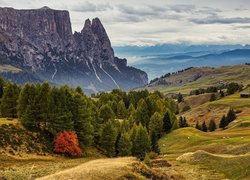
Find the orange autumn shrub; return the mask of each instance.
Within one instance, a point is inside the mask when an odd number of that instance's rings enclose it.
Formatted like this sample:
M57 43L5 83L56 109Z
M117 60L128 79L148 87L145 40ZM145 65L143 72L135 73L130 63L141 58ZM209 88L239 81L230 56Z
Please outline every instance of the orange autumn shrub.
M77 134L74 132L76 131L65 131L58 133L56 136L54 146L54 152L57 153L62 153L67 154L71 156L76 156L80 154L81 152L81 148L80 150Z

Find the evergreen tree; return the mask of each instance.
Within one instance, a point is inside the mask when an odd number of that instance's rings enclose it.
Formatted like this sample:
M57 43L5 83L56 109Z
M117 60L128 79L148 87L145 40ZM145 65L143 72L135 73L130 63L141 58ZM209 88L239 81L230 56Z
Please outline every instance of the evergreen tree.
M147 129L140 124L137 130L133 146L134 146L134 155L138 158L143 159L148 151L149 153L151 149L151 144L150 139L148 134Z
M201 126L202 130L202 131L207 132L208 129L207 128L205 121L202 123L202 128Z
M163 118L163 129L165 133L166 131L166 133L170 131L171 130L173 125L172 124L170 116L170 112L168 111L167 110Z
M130 132L130 139L132 143L132 150L131 148L132 155L135 155L135 139L138 127L135 123L134 123L132 128Z
M159 147L158 144L158 138L156 133L155 132L154 130L151 134L151 147L152 151L158 154L160 153Z
M92 144L93 142L93 138L94 128L91 122L91 110L88 102L86 98L80 94L78 93L74 95L75 109L75 110L73 113L74 128L78 136L79 141L80 145L86 147Z
M75 92L80 93L78 94L84 95L82 88L79 86L77 86L75 90Z
M150 119L149 126L149 131L151 135L153 131L156 134L157 138L160 138L163 131L163 119L160 113L157 112L156 111Z
M233 109L230 109L227 114L227 118L228 122L229 123L236 119L236 115Z
M134 114L136 110L135 109L133 105L134 104L130 104L128 109L127 111L127 115L128 119L132 114Z
M146 103L142 98L138 103L136 111L136 118L137 124L141 123L144 126L148 127L148 124L150 119L149 115L149 111Z
M215 131L216 127L216 124L214 120L212 119L211 119L209 124L209 128L208 128L210 132Z
M211 94L210 101L211 102L216 100L216 96L213 92L213 94Z
M130 139L130 137L128 133L122 133L119 141L118 148L119 156L130 156L131 154L132 147L132 143Z
M117 137L117 131L114 126L111 120L109 120L109 121L105 123L103 129L102 128L101 138L100 140L101 146L105 151L107 154L107 155L111 156L111 157L115 155L115 145Z
M62 88L58 89L57 87L53 87L51 90L49 97L49 129L53 134L57 134L58 132L67 131L73 130L73 124L74 126L72 119L72 114L67 106L65 92Z
M196 129L201 130L201 128L198 121L197 120L195 127Z
M179 119L179 127L181 128L188 127L187 121L185 117L180 116Z
M219 127L219 128L223 128L224 129L229 123L227 117L223 116L220 122Z
M177 99L178 103L180 103L184 101L183 95L180 93L177 95Z
M126 108L123 100L120 100L117 107L117 114L118 118L122 119L126 117L127 111L126 113L127 109Z
M47 123L49 111L48 105L49 107L49 101L50 85L46 82L45 82L41 84L43 85L37 84L36 90L35 103L35 115L37 126L38 127L41 129L47 129Z
M105 122L106 122L111 119L114 119L115 117L115 115L113 111L110 106L106 104L107 105L102 105L100 109L100 118Z
M19 93L19 89L17 85L12 83L8 82L4 90L3 96L1 102L1 113L2 117L9 117L13 118L17 117L17 101Z
M3 78L1 76L0 79L0 100L2 97L4 92L5 82Z
M21 124L22 122L23 126L30 130L35 130L36 128L35 124L34 113L31 105L29 105L26 110L26 111L22 117L21 120Z

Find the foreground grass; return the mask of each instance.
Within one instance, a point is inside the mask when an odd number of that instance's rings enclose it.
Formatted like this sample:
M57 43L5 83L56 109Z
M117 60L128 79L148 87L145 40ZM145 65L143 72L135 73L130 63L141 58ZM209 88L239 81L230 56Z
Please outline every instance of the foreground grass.
M78 165L89 161L95 159L95 157L90 158L88 157L84 158L70 159L71 158L40 156L35 156L24 158L16 158L4 156L0 156L0 179L16 179L20 180L33 179L55 173L63 170L66 169L74 167Z
M222 172L227 177L231 179L239 179L246 178L244 179L250 178L250 154L240 155L221 155L208 153L204 151L197 151L193 153L187 153L177 158L177 160L184 163L200 165L201 166L210 167L210 168L215 170L218 172Z

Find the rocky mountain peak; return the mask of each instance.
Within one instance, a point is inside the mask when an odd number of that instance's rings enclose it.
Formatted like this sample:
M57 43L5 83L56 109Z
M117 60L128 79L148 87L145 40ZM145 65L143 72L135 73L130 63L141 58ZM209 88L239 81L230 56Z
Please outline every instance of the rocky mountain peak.
M128 67L125 59L120 59L114 56L114 52L110 41L105 29L99 18L95 18L91 21L87 19L81 32L76 32L72 34L69 12L64 10L54 10L45 6L40 9L22 10L18 10L11 8L0 8L0 55L8 56L10 63L20 68L33 73L42 80L50 81L54 84L68 84L72 86L81 85L83 88L93 92L100 91L109 90L113 88L118 88L127 89L143 85L147 82L147 73L134 68Z

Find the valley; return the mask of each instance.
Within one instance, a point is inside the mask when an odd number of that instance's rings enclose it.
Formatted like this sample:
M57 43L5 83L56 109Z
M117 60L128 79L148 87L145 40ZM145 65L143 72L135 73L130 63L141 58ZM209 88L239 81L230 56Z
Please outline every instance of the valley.
M96 1L67 1L63 0L53 1L0 1L0 180L159 180L250 180L250 59L249 30L250 18L249 13L250 3L245 1L210 2L181 0L177 2L159 1Z

